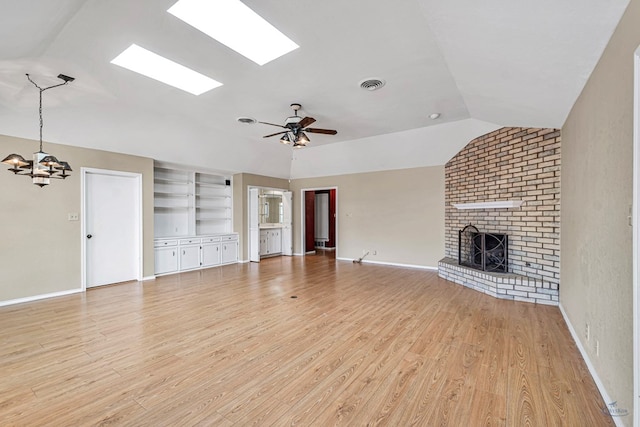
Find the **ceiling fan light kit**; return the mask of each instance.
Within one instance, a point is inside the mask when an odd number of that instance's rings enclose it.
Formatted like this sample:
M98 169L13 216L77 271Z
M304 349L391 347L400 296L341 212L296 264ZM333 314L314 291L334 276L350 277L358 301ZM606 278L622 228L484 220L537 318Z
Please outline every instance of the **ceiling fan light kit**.
M293 103L289 106L294 110L294 115L286 118L284 126L272 123L259 121L258 123L279 127L286 130L263 136L263 138L273 137L271 136L281 135L280 142L283 144L291 144L295 148L302 148L311 142L305 132L332 135L336 135L338 131L334 130L307 127L317 121L311 117L303 117L298 116L298 111L303 107L298 103Z
M10 154L1 161L10 166L9 171L17 175L28 176L32 178L33 184L42 188L50 183L50 178L59 179L64 179L70 175L67 173L73 171L68 162L59 160L54 156L44 152L43 147L42 132L43 126L42 103L42 93L47 90L65 85L75 80L74 78L61 74L57 76L63 83L42 88L35 83L27 73L27 78L39 91L39 121L40 125L39 142L39 151L33 154L33 160L27 160L22 156L18 154Z

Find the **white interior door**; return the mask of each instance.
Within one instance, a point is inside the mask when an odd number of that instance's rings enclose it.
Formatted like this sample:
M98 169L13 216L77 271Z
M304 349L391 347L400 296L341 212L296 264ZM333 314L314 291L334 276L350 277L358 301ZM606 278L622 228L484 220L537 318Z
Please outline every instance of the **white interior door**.
M283 208L283 217L282 240L282 251L283 255L292 256L292 192L288 191L284 191L282 196Z
M259 217L259 188L250 188L249 191L249 257L251 262L260 262L260 240Z
M112 171L86 170L84 174L84 212L85 284L89 287L140 279L141 245L140 241L141 219L141 176L137 174L123 173Z

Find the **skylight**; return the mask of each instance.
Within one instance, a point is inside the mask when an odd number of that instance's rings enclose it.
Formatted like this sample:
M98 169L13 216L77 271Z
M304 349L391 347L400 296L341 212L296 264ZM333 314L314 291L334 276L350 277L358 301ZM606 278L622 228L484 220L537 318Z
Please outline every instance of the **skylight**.
M115 64L195 95L199 95L223 84L177 63L165 58L132 43L132 45L111 61L111 63Z
M180 0L170 8L168 12L235 51L260 65L263 65L298 48L299 46L239 0Z

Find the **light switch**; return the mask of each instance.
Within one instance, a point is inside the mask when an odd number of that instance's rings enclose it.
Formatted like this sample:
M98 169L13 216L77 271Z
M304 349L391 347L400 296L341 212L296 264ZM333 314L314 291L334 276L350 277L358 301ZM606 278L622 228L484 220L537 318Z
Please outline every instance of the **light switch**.
M78 221L79 219L79 214L77 213L68 213L68 221Z

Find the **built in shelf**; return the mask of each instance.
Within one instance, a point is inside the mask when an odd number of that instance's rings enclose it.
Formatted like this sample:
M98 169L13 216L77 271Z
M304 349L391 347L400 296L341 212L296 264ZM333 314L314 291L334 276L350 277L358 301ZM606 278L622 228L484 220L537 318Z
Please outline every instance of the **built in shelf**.
M196 182L196 185L200 187L214 188L219 189L226 189L231 187L224 184L209 183L203 182Z
M504 201L476 202L472 203L452 204L455 208L460 210L479 209L486 209L509 208L516 208L521 207L524 202L523 200L506 200Z

